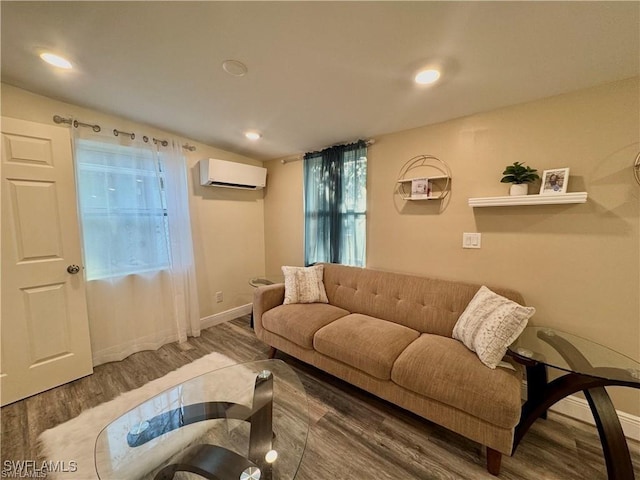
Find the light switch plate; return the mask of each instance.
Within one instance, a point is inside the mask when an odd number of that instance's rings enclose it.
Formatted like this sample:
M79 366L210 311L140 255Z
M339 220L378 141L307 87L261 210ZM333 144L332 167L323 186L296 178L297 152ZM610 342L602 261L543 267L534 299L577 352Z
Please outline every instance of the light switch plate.
M477 248L477 249L481 248L481 233L463 233L463 242L462 247L465 248Z

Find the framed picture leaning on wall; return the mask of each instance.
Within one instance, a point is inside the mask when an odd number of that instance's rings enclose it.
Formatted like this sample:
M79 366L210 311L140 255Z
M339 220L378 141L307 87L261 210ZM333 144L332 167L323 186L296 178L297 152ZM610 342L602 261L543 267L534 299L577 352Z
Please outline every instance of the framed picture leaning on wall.
M569 179L569 168L561 168L557 169L543 170L540 194L557 194L566 193Z

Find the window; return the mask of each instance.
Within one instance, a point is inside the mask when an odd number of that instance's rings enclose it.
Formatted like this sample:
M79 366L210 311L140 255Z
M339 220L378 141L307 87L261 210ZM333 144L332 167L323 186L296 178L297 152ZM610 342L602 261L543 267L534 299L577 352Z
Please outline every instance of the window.
M305 208L305 264L309 265L318 262L342 263L348 265L365 266L366 250L366 184L367 170L366 145L363 140L354 144L338 146L305 155L304 164Z
M166 201L163 187L164 181L158 154L151 148L117 145L89 140L79 140L76 144L77 179L87 278L89 280L160 270L170 267L170 257L168 245L168 229Z

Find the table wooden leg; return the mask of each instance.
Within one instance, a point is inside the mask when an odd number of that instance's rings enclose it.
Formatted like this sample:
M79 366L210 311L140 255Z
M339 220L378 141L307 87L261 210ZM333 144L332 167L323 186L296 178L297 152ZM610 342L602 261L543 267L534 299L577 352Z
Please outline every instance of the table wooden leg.
M532 366L526 366L527 378L527 399L538 403L541 400L548 382L547 369L546 365L539 363ZM545 410L540 414L540 418L547 419L547 411Z
M128 433L127 440L130 447L137 447L168 432L197 422L214 419L232 418L250 422L250 431L248 459L223 447L205 444L193 446L183 453L178 461L166 466L156 473L154 480L172 480L176 472L191 472L210 480L232 480L258 478L262 480L272 480L272 467L265 455L272 449L274 436L273 429L273 373L265 370L257 375L254 387L253 403L251 407L228 402L205 402L184 406L156 416L136 426Z
M609 480L630 480L634 479L633 467L627 443L617 414L614 406L609 396L604 387L600 387L584 391L586 397L594 417L601 441Z
M608 385L614 385L629 386L637 388L637 384L619 380L612 380L571 373L549 383L540 394L527 401L523 406L521 419L515 430L512 455L523 437L531 426L547 409L560 400L579 391L584 392L590 405L599 433L606 462L609 480L634 480L634 475L627 443L615 409L604 387Z
M209 445L204 444L192 447L185 453L180 461L166 466L156 473L153 480L172 480L177 472L190 472L208 480L237 480L243 478L250 478L249 473L258 471L258 467L252 462L240 455L232 451L219 446Z
M260 480L272 480L272 466L266 458L266 453L272 450L273 430L273 375L270 371L266 370L258 375L255 384L252 408L253 412L250 421L251 425L249 443L249 451L248 458L260 468L261 473Z
M520 441L537 418L545 416L548 409L557 402L578 391L583 391L590 406L599 434L605 459L609 480L634 480L633 467L625 436L612 401L604 387L609 386L625 386L639 389L637 371L620 369L613 366L594 367L581 351L567 339L553 331L544 329L537 332L537 337L551 346L559 353L572 371L567 374L548 383L545 362L536 360L529 355L521 356L515 350L513 357L527 367L528 399L522 407L521 420L514 430L513 455Z

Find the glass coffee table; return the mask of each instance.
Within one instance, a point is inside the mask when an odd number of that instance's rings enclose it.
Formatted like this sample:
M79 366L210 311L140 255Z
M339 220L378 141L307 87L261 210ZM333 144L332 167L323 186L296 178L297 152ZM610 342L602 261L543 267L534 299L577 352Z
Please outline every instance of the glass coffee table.
M191 379L175 386L145 401L106 426L97 437L95 448L95 460L98 477L103 480L128 479L143 479L166 480L174 478L203 478L219 480L291 480L295 477L305 448L308 429L307 399L303 386L294 371L280 360L265 360L229 366Z
M526 367L528 395L522 410L521 419L515 431L513 452L536 418L545 418L548 408L569 395L582 391L587 399L597 427L602 444L609 480L630 480L634 478L633 466L624 434L614 406L604 387L609 386L623 386L640 389L640 363L593 341L553 329L538 327L527 327L518 339L509 348L509 356ZM547 376L547 366L566 372L566 374L549 382Z

